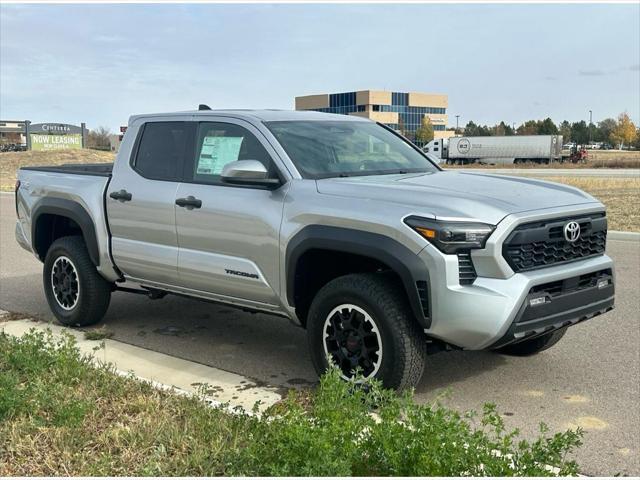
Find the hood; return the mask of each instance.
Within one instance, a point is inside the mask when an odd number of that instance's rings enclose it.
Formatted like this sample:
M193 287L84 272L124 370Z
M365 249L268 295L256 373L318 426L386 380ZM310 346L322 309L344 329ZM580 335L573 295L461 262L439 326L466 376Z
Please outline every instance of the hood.
M495 225L506 216L510 214L555 207L576 205L597 202L596 199L576 188L556 183L521 177L450 171L440 171L431 173L396 175L382 175L323 179L317 181L318 192L323 194L357 198L405 205L418 214L430 214L437 218L456 218L473 219Z

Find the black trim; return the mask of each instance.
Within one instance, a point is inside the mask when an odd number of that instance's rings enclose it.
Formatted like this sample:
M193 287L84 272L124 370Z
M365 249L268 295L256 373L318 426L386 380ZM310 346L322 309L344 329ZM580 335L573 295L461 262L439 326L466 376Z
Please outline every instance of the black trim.
M489 348L494 349L534 338L548 333L589 319L611 310L614 306L615 288L611 271L610 269L532 287L520 308L513 322L504 336ZM545 297L544 303L532 306L530 300ZM599 288L598 283L604 281L609 281L605 287Z
M416 318L424 328L429 328L431 323L429 310L431 303L429 283L429 273L425 266L416 254L392 238L380 234L338 227L319 225L311 225L303 228L290 240L287 246L285 260L285 265L287 289L287 300L290 306L295 307L295 294L296 272L298 261L305 252L314 249L330 250L358 255L372 258L385 264L401 278L411 306ZM419 284L421 289L426 290L426 299L423 291L421 299L416 282L427 282ZM427 310L423 311L423 305Z
M35 171L53 173L60 173L78 175L82 175L106 177L111 177L113 167L113 163L99 163L95 164L83 164L79 165L73 164L67 164L56 166L43 166L21 167L20 170Z
M112 245L112 236L108 217L107 208L107 197L106 193L108 189L111 182L112 178L109 178L104 188L102 195L102 204L103 208L105 225L107 232L108 237L107 248L108 253L111 264L113 269L119 277L119 281L123 281L124 277L122 273L116 264L113 256Z
M93 221L87 211L78 203L70 200L50 197L44 197L37 205L32 212L31 221L32 228L31 237L32 245L35 251L37 244L37 227L39 218L45 214L54 215L69 218L75 222L81 229L90 258L95 265L99 267L99 252L97 238ZM38 252L39 258L44 261L45 252Z
M457 253L458 261L459 277L459 281L460 285L472 285L477 278L477 274L472 259L470 250L464 250Z

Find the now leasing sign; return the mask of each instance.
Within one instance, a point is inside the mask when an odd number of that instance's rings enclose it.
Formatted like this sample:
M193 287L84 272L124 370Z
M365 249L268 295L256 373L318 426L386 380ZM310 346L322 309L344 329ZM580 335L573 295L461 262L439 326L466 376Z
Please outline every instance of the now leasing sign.
M32 124L29 129L31 148L33 150L82 149L82 141L83 127L68 124L54 123L43 123L41 124Z
M30 134L31 142L31 150L45 150L68 149L78 149L82 148L82 134L68 134L64 135L54 134Z

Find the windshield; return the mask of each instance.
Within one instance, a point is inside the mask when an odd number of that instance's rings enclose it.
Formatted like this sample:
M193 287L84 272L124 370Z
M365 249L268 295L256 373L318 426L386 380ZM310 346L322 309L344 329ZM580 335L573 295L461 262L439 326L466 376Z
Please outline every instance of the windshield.
M277 121L265 123L278 140L304 178L320 179L330 177L371 175L401 173L433 172L439 169L408 143L383 127L372 122L332 121Z

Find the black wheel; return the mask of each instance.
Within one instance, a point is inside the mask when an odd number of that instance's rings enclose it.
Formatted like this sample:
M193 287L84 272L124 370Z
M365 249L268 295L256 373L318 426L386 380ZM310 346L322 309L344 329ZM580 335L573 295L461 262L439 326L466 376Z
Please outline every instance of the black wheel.
M495 350L497 352L503 354L515 356L528 356L536 354L550 348L558 342L566 333L567 327L560 329L538 337L502 347Z
M404 389L416 386L423 373L426 356L426 338L416 321L401 286L392 277L382 274L352 274L335 279L323 287L315 297L310 308L307 325L309 345L314 366L319 375L327 371L329 358L341 369L343 378L350 379L357 370L366 378L374 378L380 380L386 388Z
M63 324L69 326L86 326L94 324L100 321L106 312L110 301L111 291L111 284L100 276L89 256L83 238L78 236L61 237L53 242L47 253L44 264L43 279L45 292L48 303L56 318Z

